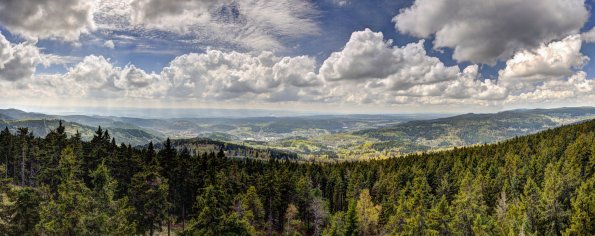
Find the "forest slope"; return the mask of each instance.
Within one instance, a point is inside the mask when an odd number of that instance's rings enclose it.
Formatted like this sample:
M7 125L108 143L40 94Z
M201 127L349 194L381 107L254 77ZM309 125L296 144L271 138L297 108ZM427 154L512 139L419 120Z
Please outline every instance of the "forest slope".
M9 235L40 234L113 235L144 234L164 230L165 226L184 235L251 235L272 234L295 235L382 235L386 234L425 235L447 234L464 235L515 235L526 234L549 235L593 235L595 216L595 143L595 120L566 126L494 144L476 146L426 154L417 154L383 160L328 163L307 163L273 159L228 158L223 150L192 155L186 147L179 150L167 141L158 152L151 143L143 150L116 144L105 131L98 130L90 142L82 142L79 137L67 138L60 126L45 138L34 138L21 130L20 134L0 132L0 176L7 176L1 180L0 231Z

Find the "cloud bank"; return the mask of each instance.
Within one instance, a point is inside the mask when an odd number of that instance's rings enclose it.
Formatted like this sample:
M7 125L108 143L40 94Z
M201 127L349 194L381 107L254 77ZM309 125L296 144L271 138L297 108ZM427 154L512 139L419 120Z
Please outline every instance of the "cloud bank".
M142 99L167 101L283 103L287 102L333 104L371 104L380 105L403 104L461 104L491 106L523 103L528 101L541 102L592 98L595 86L594 79L588 79L586 73L580 70L589 58L581 54L580 49L583 41L580 35L569 36L559 41L543 44L534 50L523 50L516 53L508 60L496 79L481 78L478 65L470 65L462 69L457 66L447 66L435 57L429 56L423 46L423 40L399 47L392 45L392 41L385 39L382 33L366 30L354 32L342 50L333 53L322 62L318 71L315 58L307 56L279 57L272 52L246 53L209 50L203 53L184 54L175 58L159 72L147 72L131 64L120 68L108 59L101 56L90 55L63 74L33 74L35 66L43 64L42 60L18 60L19 53L39 57L38 49L32 43L10 44L1 36L0 65L5 66L12 63L11 70L1 69L0 76L5 81L0 84L7 97L31 93L32 97L63 98L77 98L93 100L110 99ZM11 72L13 69L24 73Z
M0 24L5 27L11 32L30 39L47 38L61 39L68 41L76 41L81 34L89 33L95 29L93 18L96 2L87 0L4 0L0 2Z
M584 0L513 0L491 1L453 0L437 1L415 0L411 6L402 10L392 19L398 32L421 38L414 42L397 46L382 33L366 29L352 33L345 45L325 58L309 56L278 56L285 47L285 39L324 34L316 21L319 13L313 2L288 0L272 1L251 0L209 1L112 0L98 1L66 0L9 0L0 2L0 25L25 41L11 44L0 32L0 99L78 99L91 101L134 100L204 103L216 102L278 104L302 103L307 104L349 104L391 106L396 104L421 105L428 104L502 106L513 104L593 101L595 84L583 69L591 59L580 51L584 44L594 42L594 30L579 32L590 16ZM131 63L120 67L106 56L90 55L82 58L44 54L36 42L44 39L72 42L96 30L113 32L130 31L141 37L165 37L169 34L180 36L185 40L227 45L225 50L208 48L201 53L185 53L174 58L158 71L146 71ZM455 61L467 63L447 65L424 48L425 40L432 40L434 49L452 48ZM504 65L494 77L482 78L481 64L495 64L498 60ZM68 66L65 73L36 73L38 68L57 64ZM109 50L126 45L115 38L97 42Z
M414 4L409 8L403 10L392 19L396 27L400 32L422 38L434 37L433 43L435 48L441 48L446 47L454 49L453 58L460 62L465 61L480 63L492 64L499 60L506 60L518 50L527 49L533 49L544 43L559 39L572 34L576 34L589 18L589 12L585 5L584 0L496 0L492 1L460 0L445 0L441 1L427 0L415 0Z

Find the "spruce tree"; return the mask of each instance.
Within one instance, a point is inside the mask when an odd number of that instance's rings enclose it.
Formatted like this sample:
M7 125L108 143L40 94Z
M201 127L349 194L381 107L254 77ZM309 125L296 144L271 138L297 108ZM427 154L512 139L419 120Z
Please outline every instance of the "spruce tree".
M41 234L60 235L84 235L93 233L86 228L85 219L90 211L90 207L92 202L90 190L85 185L79 177L80 166L75 157L72 147L67 147L62 152L58 167L61 174L61 180L58 189L57 196L52 196L48 203L41 205L40 221L38 225Z
M149 232L151 236L155 231L160 229L163 223L168 216L169 204L167 200L168 190L168 184L165 178L164 178L157 172L158 166L152 165L147 165L142 172L137 173L132 177L131 184L129 191L130 203L135 209L132 215L133 220L136 222L136 229L137 233L142 234Z
M358 232L362 235L366 236L375 234L378 227L378 222L381 208L380 205L375 205L369 193L369 189L363 189L360 194L356 206L356 210L358 218Z
M583 182L579 188L576 196L572 201L572 207L570 219L571 224L570 224L569 228L565 231L565 235L595 235L595 200L594 196L595 190L595 176L592 177Z
M127 196L120 199L115 199L116 187L117 183L110 175L106 165L100 164L96 170L91 173L92 181L93 185L92 198L91 202L92 206L90 214L86 218L87 225L91 228L90 231L97 235L132 235L135 231L135 223L130 221L131 215L134 209L129 205Z

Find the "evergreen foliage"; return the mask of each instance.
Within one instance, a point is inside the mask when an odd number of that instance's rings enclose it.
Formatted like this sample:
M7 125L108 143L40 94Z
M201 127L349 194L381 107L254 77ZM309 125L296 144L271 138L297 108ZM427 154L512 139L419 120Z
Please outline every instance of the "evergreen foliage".
M497 235L595 235L595 174L595 120L511 139L497 144L458 148L449 151L415 154L391 159L354 162L320 163L289 160L227 157L229 150L222 149L197 154L169 140L162 144L149 144L147 148L133 148L126 144L117 145L107 130L99 128L91 142L83 142L78 134L67 138L61 125L43 138L36 138L25 128L13 134L7 130L0 131L0 235L117 235L178 233L184 235Z

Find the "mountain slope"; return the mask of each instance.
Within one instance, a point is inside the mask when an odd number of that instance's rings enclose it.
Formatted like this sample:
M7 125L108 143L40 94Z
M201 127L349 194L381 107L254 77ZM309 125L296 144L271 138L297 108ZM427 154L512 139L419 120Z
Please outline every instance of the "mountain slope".
M506 111L497 113L477 114L470 113L451 117L428 120L411 121L384 127L353 132L353 135L363 140L360 144L373 150L360 150L365 148L361 147L355 150L351 147L339 148L339 153L356 152L372 152L371 156L381 155L373 152L381 152L389 155L415 152L486 143L491 143L515 137L534 133L551 128L588 119L595 118L595 107L579 107L575 108L539 109Z
M58 127L59 123L59 120L31 119L25 120L0 120L0 129L8 128L12 133L16 133L18 128L25 127L29 129L29 132L32 132L34 136L40 137L44 137L52 130ZM139 129L115 128L107 128L108 132L110 133L111 137L115 138L116 142L130 144L134 146L145 144L151 141L156 142L164 139L164 137L160 135L156 135ZM81 136L83 140L90 140L93 136L97 128L80 124L75 122L69 122L64 122L65 130L68 136L71 136L78 132Z

